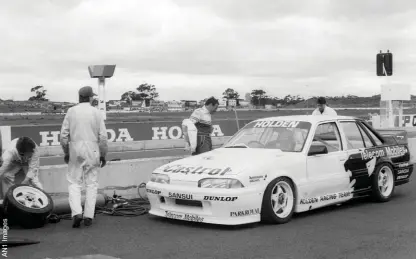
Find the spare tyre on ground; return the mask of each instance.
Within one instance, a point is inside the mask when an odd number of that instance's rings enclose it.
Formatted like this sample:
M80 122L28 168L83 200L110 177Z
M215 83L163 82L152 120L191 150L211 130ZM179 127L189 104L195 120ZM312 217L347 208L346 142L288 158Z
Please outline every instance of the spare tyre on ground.
M8 191L3 202L4 212L4 216L13 224L17 224L24 228L30 229L43 227L47 221L47 218L51 213L53 209L53 200L47 193L36 187L25 184L18 184L11 187Z

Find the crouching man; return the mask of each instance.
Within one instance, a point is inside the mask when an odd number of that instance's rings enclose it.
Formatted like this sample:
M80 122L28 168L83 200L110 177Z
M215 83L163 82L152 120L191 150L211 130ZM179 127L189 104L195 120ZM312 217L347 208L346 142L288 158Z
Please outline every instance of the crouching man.
M28 137L20 137L11 141L9 147L6 147L2 157L3 163L0 169L0 199L4 199L5 195L11 186L18 184L29 184L43 190L43 187L38 178L39 172L39 151L35 142Z

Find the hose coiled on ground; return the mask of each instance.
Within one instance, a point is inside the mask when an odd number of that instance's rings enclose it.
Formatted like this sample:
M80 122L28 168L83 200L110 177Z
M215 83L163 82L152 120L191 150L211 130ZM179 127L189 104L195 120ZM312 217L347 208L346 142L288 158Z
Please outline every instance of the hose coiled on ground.
M95 215L103 214L106 215L117 216L132 217L139 216L147 214L150 209L150 204L147 198L143 197L140 192L140 189L146 187L146 183L143 183L138 186L140 198L128 199L122 197L115 194L111 197L107 196L106 202L107 206L96 206ZM49 223L57 223L61 220L72 220L71 214L62 214L64 215L50 214L47 219Z

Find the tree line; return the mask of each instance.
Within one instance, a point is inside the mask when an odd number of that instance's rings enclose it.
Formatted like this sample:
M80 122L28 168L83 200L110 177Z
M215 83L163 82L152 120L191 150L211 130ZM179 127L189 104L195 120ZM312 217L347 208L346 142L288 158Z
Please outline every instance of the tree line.
M263 106L265 105L282 106L294 105L305 101L304 97L297 95L286 95L285 97L281 98L270 95L264 90L260 89L255 89L246 94L244 99L254 106ZM150 101L158 98L159 96L155 85L147 83L142 83L133 91L128 91L122 94L120 100L131 104L132 101L145 101L147 106L150 105ZM34 95L29 98L29 101L49 101L46 97L47 91L43 85L37 85L30 90ZM228 88L222 93L222 97L227 100L237 100L237 104L239 106L240 94L232 88ZM359 97L351 94L346 96L325 97L328 99L334 100L345 99L354 99ZM318 97L310 97L313 99ZM94 101L98 104L98 100Z
M245 99L249 101L253 105L263 106L266 105L282 105L282 106L295 104L301 102L305 101L304 97L288 95L283 98L274 97L267 94L265 90L255 89L250 93L245 95ZM159 95L155 86L155 85L144 83L139 85L136 89L136 91L130 91L126 92L121 96L121 100L126 102L131 103L131 101L148 101L156 99ZM222 98L229 100L237 100L237 105L239 105L240 94L232 88L227 88L222 94Z

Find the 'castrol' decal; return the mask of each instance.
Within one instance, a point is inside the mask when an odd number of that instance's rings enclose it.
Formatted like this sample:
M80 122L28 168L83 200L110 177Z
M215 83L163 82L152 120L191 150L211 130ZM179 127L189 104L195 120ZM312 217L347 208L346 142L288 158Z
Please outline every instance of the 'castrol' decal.
M166 166L163 170L163 172L178 173L187 174L185 175L192 174L197 174L218 175L224 175L233 171L228 167L223 169L219 168L207 168L200 166L199 167L195 166L174 165L171 166Z

